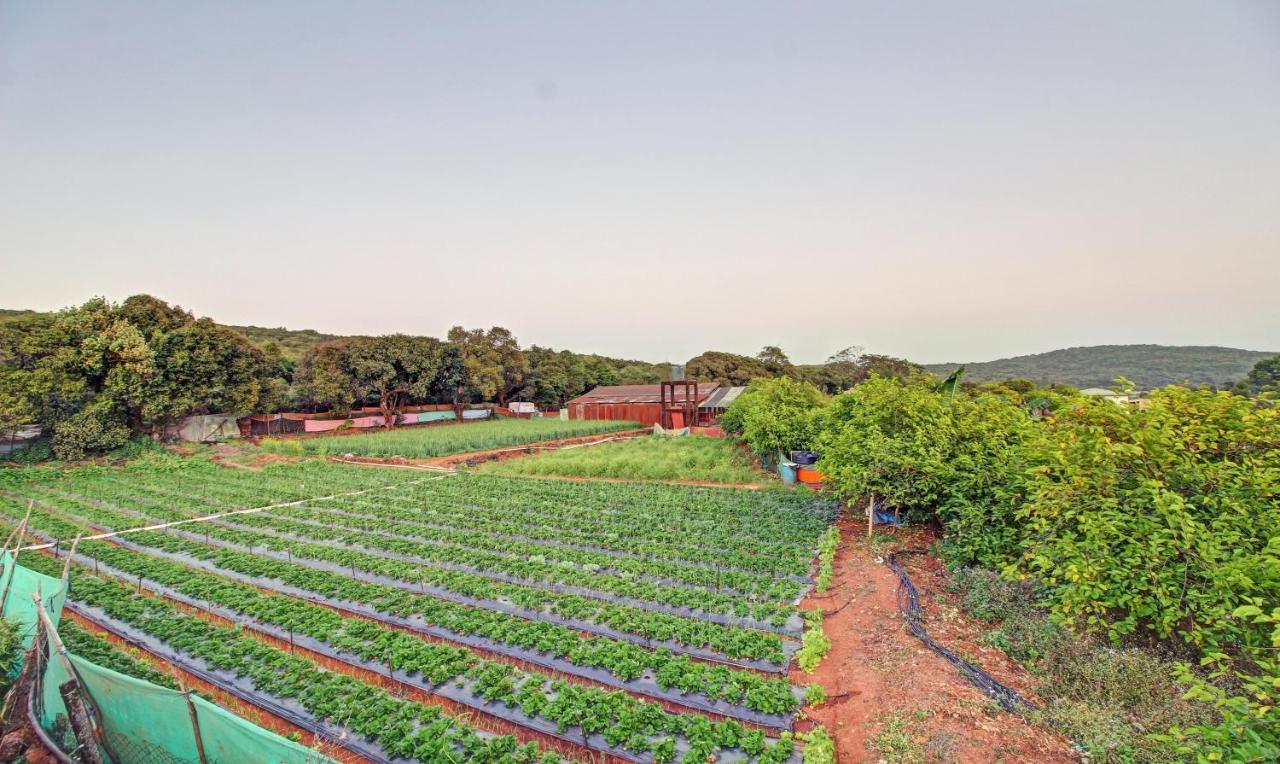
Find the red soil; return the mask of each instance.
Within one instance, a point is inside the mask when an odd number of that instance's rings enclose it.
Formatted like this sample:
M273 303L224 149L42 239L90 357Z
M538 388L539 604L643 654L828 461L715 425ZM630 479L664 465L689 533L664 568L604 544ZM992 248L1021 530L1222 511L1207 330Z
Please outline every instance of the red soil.
M905 732L923 760L975 764L979 762L1067 762L1079 760L1066 740L1005 711L959 675L955 668L908 633L898 613L896 595L898 579L877 557L899 547L927 546L931 539L909 531L877 530L877 541L885 534L900 534L891 544L872 544L856 514L840 522L842 539L836 555L832 587L823 595L811 594L800 607L824 610L823 628L833 647L812 675L793 667L790 680L801 685L817 682L827 690L828 701L806 713L809 718L822 724L835 740L839 762L879 761L887 757L875 744L888 719L895 715L905 720ZM981 627L934 629L944 617L952 622L965 620L954 608L943 613L932 599L921 597L926 611L926 627L942 642L963 655L976 655L981 666L1002 682L1034 698L1033 683L1023 669L998 651L977 642ZM912 578L921 589L921 569L942 570L939 564L925 560L924 567L912 571ZM812 729L812 721L800 721L798 731Z

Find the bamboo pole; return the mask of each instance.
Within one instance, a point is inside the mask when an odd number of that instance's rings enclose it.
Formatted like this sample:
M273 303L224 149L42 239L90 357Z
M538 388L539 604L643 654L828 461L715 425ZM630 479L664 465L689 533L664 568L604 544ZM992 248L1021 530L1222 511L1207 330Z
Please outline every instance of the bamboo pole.
M872 494L869 499L867 510L867 536L870 537L873 531L874 517L874 509L875 503L874 498L874 494Z

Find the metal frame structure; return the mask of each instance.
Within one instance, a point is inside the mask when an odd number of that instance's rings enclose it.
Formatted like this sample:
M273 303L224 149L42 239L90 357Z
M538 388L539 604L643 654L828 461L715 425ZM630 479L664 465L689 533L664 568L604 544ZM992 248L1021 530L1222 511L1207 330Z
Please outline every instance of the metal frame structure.
M664 381L660 383L660 422L662 427L666 429L674 429L672 412L680 412L684 415L681 427L689 427L697 424L698 402L698 385L696 381L686 379L675 381ZM683 387L684 399L677 399L677 387Z

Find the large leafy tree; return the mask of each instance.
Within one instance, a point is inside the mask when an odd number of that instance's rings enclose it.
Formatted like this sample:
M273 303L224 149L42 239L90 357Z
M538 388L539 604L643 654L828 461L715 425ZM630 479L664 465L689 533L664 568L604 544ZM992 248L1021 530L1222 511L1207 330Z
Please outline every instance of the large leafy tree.
M774 376L767 365L757 358L719 351L707 351L687 361L685 374L688 379L725 386L745 386L754 379Z
M5 373L7 389L18 391L23 401L9 408L26 411L54 438L54 451L69 458L117 446L130 432L155 434L166 424L191 413L242 413L264 406L284 389L283 371L241 334L146 295L137 295L116 306L100 297L54 314L26 314L0 322L0 369Z
M804 377L828 394L834 395L850 389L874 376L889 377L905 380L924 373L923 368L910 362L890 356L867 353L861 346L850 346L839 351L828 358L824 364L801 367L801 372Z
M238 413L271 410L283 403L284 386L279 367L271 362L262 351L241 335L206 318L189 322L175 330L160 333L154 341L154 356L157 372L142 387L144 397L142 412L145 419L154 422L172 421L185 415L224 412Z
M500 405L505 405L509 398L524 387L529 364L514 335L503 327L493 327L487 331L480 329L467 330L459 325L449 330L448 341L461 350L467 374L467 390L472 396L481 400L494 400Z
M796 368L782 349L777 346L767 345L757 354L756 359L766 368L770 375L777 376L793 376L797 374Z
M1018 542L1011 504L1029 457L1024 446L1040 436L1030 413L1001 395L950 396L922 377L906 383L893 378L875 376L835 398L826 412L821 433L816 440L821 457L819 464L835 493L850 501L873 495L922 519L938 518L945 523L950 542L966 560L996 561Z
M376 337L358 337L347 340L347 367L358 399L376 398L387 428L394 427L398 415L409 399L426 399L430 394L443 360L442 342L434 338L395 334Z
M347 340L331 340L318 343L309 347L299 360L294 377L294 383L300 397L306 405L334 411L343 414L347 414L356 402L357 392L347 364Z
M36 411L27 389L30 378L29 372L0 368L0 440L12 442L21 428L34 420Z

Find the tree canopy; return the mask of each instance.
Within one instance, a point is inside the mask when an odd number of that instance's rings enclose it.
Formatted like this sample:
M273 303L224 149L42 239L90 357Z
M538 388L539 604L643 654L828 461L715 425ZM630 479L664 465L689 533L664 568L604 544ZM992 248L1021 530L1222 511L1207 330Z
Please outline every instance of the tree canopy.
M23 418L31 418L53 437L54 452L69 459L118 446L132 433L155 433L171 422L194 413L246 413L279 404L287 387L286 372L253 343L236 332L147 295L136 295L117 305L100 298L54 313L27 313L0 321L0 422L11 430Z

